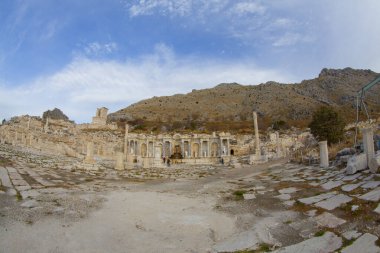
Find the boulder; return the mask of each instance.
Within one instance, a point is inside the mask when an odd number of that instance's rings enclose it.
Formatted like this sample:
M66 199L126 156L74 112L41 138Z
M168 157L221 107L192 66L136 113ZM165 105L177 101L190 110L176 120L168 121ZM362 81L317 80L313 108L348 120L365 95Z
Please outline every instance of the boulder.
M370 159L368 166L371 172L373 173L377 173L379 172L380 164L380 154L377 154L376 156Z
M363 153L362 154L354 155L348 160L346 170L346 174L354 174L358 171L360 171L365 170L368 166L367 159L367 155Z

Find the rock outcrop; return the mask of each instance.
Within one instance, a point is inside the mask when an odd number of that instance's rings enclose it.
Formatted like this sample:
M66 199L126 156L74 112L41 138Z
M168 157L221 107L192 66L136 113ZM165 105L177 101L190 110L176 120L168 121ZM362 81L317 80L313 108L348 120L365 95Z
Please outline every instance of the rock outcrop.
M60 109L56 108L52 109L54 110L49 110L44 112L42 117L44 121L45 120L47 119L47 118L56 120L60 120L69 121L69 119Z

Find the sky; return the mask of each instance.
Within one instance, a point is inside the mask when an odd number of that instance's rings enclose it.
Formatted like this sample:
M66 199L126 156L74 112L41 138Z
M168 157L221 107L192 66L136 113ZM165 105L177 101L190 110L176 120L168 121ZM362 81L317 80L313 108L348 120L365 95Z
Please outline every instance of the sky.
M246 85L255 85L269 81L292 83L317 77L322 68L346 68L369 69L380 73L380 19L378 15L380 0L152 0L67 0L63 1L43 0L0 0L0 119L25 114L39 116L48 109L59 108L71 119L79 123L90 122L98 107L106 106L113 112L150 97L187 93L194 89L211 88L220 83L236 82Z

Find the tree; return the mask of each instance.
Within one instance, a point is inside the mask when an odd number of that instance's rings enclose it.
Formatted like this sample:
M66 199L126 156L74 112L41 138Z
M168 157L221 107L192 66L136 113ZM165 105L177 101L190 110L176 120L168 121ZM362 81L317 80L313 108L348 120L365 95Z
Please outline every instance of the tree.
M327 140L329 144L336 143L343 138L345 123L340 114L331 107L322 106L313 113L312 121L309 126L313 135L318 139L316 140L322 141Z
M272 125L272 129L276 131L281 130L289 129L289 127L287 123L285 121L281 120L276 120L278 121L274 121Z

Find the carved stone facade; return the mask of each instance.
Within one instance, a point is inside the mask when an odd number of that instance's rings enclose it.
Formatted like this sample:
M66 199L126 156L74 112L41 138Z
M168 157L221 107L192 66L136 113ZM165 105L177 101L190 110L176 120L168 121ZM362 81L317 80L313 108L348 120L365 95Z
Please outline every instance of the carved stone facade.
M196 164L211 164L221 162L221 158L223 158L225 162L229 161L230 153L230 144L231 135L228 133L211 134L213 135L203 134L166 134L154 135L130 133L126 132L124 147L124 151L126 156L127 162L130 165L136 164L145 167L157 166L159 158L164 165L168 160L175 163Z

